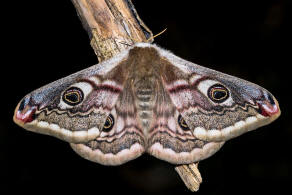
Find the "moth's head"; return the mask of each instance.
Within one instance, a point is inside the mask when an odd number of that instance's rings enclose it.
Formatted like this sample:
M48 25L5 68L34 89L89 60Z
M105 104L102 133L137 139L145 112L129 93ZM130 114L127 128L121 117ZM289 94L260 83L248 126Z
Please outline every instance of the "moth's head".
M16 107L13 119L16 124L30 131L51 135L66 141L75 143L86 142L95 138L99 135L107 116L107 113L93 108L96 102L93 98L94 94L93 86L89 82L83 81L81 76L75 77L69 76L69 77L59 80L34 91L23 98Z

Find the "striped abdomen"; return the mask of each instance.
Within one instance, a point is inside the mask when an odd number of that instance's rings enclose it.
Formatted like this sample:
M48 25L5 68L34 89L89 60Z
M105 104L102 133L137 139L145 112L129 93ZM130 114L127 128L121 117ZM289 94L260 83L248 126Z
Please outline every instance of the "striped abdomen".
M155 83L154 79L150 78L144 78L139 81L136 82L134 87L135 99L135 103L137 110L137 115L140 120L144 132L146 133L150 127L153 116L153 109L155 102L156 93L155 88Z

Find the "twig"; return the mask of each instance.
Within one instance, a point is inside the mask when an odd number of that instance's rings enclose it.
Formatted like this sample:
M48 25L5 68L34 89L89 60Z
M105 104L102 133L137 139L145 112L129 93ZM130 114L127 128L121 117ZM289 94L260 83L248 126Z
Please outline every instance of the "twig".
M184 182L188 189L192 191L193 192L198 191L201 183L202 183L202 178L198 168L198 163L194 164L193 162L192 164L176 166L175 169L180 176L181 178Z
M91 45L95 52L100 62L112 57L136 42L145 42L152 37L152 33L146 26L139 17L133 5L130 0L72 0L75 7L84 27L87 31L91 40Z
M131 1L132 0L72 0L80 19L90 38L90 43L96 54L100 63L101 62L114 56L123 50L137 42L152 42L154 38L151 31L147 27L139 17ZM202 179L196 164L190 164L188 165L180 165L175 168L187 187L192 191L198 191Z

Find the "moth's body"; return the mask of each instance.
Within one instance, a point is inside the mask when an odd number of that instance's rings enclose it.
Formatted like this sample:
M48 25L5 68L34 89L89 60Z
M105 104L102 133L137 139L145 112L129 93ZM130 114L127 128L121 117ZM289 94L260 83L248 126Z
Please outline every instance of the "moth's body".
M195 162L206 158L218 151L225 141L275 120L280 114L278 104L274 97L266 90L256 85L240 79L202 67L182 59L154 45L143 43L139 43L119 55L109 60L52 83L27 95L16 108L14 119L16 123L29 130L55 136L71 143L72 148L79 154L85 158L105 165L118 165L138 157L145 152L174 164L185 164Z
M124 63L125 69L129 68L128 75L128 81L125 86L129 89L133 95L134 101L134 106L137 113L137 117L138 123L142 129L146 138L151 127L154 116L153 110L155 106L157 100L159 81L159 76L156 72L160 72L160 67L158 63L157 55L153 52L145 51L146 55L141 55L141 49L145 50L145 48L138 48L132 51L136 54L132 55L129 55L128 61ZM154 60L148 60L152 58Z

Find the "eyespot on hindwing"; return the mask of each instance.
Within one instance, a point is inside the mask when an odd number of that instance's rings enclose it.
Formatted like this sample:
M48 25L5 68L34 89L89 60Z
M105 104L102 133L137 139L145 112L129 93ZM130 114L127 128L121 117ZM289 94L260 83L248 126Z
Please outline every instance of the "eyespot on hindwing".
M181 129L185 131L190 130L190 129L181 115L179 115L178 118L178 123L181 128Z
M108 132L113 128L114 124L114 118L110 113L106 120L104 125L102 131L107 132Z

